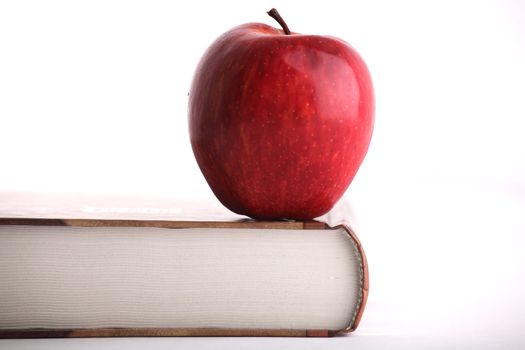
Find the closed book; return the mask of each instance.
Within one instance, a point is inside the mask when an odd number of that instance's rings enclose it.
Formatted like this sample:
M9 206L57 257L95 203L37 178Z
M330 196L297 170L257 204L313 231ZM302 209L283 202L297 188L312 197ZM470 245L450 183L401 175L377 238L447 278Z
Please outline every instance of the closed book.
M0 193L0 338L35 337L169 336L329 336L355 330L362 316L368 292L368 269L363 249L348 219L349 207L341 202L327 215L311 221L258 221L234 214L218 205L161 198L146 198Z

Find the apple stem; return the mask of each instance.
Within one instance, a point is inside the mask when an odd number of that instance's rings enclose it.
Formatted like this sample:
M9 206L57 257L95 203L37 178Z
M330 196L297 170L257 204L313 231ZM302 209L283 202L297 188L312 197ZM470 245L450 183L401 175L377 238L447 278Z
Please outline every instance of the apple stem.
M290 35L291 33L285 21L284 20L275 8L272 8L271 10L267 12L268 15L273 18L280 24L283 29L283 30L286 35Z

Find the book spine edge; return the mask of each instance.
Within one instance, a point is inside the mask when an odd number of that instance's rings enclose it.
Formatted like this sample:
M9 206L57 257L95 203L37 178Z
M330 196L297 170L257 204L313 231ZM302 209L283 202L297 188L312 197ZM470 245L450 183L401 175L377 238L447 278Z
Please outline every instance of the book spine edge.
M352 332L356 330L362 318L368 297L369 291L369 271L367 259L362 245L356 234L347 223L342 223L335 226L326 225L331 229L336 229L341 228L345 230L354 243L354 245L359 262L360 274L360 287L357 305L352 315L349 326L338 331L330 336Z

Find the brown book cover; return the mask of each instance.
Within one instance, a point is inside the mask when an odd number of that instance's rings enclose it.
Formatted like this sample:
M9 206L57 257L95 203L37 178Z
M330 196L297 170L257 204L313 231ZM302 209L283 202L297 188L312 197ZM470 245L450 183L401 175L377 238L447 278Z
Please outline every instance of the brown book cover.
M364 251L351 225L349 218L351 212L349 206L344 202L340 202L327 214L315 220L309 221L257 221L230 212L218 203L208 203L175 200L171 198L154 198L119 196L110 197L104 196L71 195L22 193L0 193L0 225L60 226L83 227L147 227L177 229L189 229L193 228L214 229L234 228L296 230L329 230L343 228L357 248L359 257L360 285L357 306L351 321L345 328L336 330L314 329L274 329L226 328L183 328L179 327L145 328L70 328L0 329L0 338L61 337L170 336L300 336L324 337L354 331L357 327L363 314L369 289L368 267Z

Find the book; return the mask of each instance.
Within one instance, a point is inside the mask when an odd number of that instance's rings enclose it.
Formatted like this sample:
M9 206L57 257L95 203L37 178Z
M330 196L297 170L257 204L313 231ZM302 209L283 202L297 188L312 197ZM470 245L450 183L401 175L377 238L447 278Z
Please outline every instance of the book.
M257 221L234 214L218 205L176 201L165 198L148 198L44 195L17 193L0 193L0 338L43 337L168 336L330 336L355 330L363 313L368 293L368 269L365 254L348 218L349 211L346 203L340 203L325 216L312 221Z

